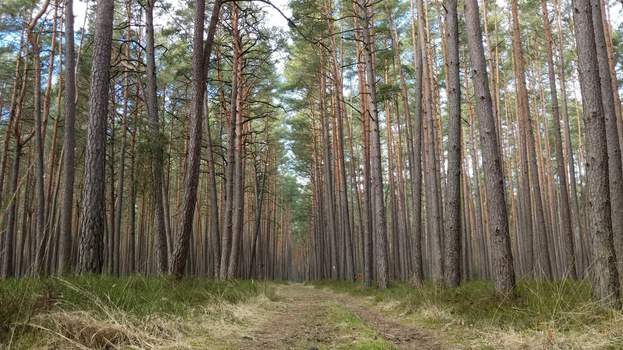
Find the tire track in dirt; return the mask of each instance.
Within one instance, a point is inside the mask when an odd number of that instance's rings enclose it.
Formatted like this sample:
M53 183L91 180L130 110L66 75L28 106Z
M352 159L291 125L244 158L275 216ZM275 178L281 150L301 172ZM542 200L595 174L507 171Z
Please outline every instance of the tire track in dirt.
M278 286L277 293L280 299L273 310L265 310L266 316L261 324L250 325L239 339L228 342L236 349L319 349L350 348L365 349L367 342L380 342L393 345L399 349L444 349L426 330L397 322L372 308L362 305L353 297L299 284ZM336 311L343 317L356 317L364 324L350 325L345 322L336 322Z
M417 349L443 349L444 347L440 344L439 339L435 339L430 332L422 328L418 328L394 321L387 316L380 313L372 307L366 307L361 305L354 297L343 295L335 295L336 299L348 310L359 317L365 323L376 331L382 337L400 349L406 350Z

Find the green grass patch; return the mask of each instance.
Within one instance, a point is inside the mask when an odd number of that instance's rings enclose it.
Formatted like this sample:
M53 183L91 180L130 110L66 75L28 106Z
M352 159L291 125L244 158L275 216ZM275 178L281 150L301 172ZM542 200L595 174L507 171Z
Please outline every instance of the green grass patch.
M11 279L0 280L0 345L10 343L14 344L20 340L25 341L41 330L28 326L33 319L40 315L59 311L69 313L83 311L88 311L96 317L112 320L117 318L121 315L128 320L139 320L156 316L167 318L188 316L193 310L217 302L225 301L231 303L243 302L252 297L262 294L271 299L275 298L274 286L270 283L248 280L239 280L227 281L186 278L180 281L165 277L145 277L140 275L124 278L116 278L104 275L83 275L69 278Z
M517 286L518 298L514 300L504 299L496 291L491 281L473 281L465 283L456 288L437 291L431 282L425 284L421 289L414 290L411 283L391 281L389 290L379 291L374 288L365 288L360 283L352 284L345 282L323 280L309 282L310 285L329 288L334 291L350 294L354 296L372 296L376 303L395 301L399 302L398 307L404 314L421 314L435 308L444 316L431 317L429 326L434 327L447 323L448 319L457 319L468 325L479 326L485 324L507 329L521 330L525 329L538 330L556 329L562 331L574 330L590 325L608 324L616 316L620 316L621 312L602 307L593 302L590 282L585 280L579 281L562 280L553 282L519 280Z
M335 324L343 330L339 333L346 335L337 339L337 343L333 348L342 349L378 350L397 349L395 346L376 334L372 329L363 322L354 314L345 309L339 302L330 303L330 313L327 322L331 324Z

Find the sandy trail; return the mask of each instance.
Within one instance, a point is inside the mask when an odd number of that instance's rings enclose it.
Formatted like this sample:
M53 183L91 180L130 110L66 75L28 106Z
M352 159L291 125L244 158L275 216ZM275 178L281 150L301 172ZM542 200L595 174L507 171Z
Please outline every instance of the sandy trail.
M229 335L225 341L228 349L402 349L444 349L443 345L426 330L395 321L389 316L371 307L354 297L298 284L277 286L278 301L251 312L261 314L253 318L253 322L248 322L238 330Z

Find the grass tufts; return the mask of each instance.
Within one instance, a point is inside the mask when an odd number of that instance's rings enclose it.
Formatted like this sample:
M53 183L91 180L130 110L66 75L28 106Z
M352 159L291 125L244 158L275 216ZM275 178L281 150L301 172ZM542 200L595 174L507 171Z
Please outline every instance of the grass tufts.
M124 278L115 278L103 275L84 275L68 278L10 279L0 280L0 349L35 348L51 342L56 348L97 349L136 348L148 349L177 348L188 348L179 344L180 339L190 332L188 320L198 315L204 315L209 305L220 304L236 304L260 298L271 300L276 299L274 286L268 282L248 281L225 281L188 278L178 281L164 277L145 277L140 275Z
M514 300L506 299L499 295L490 281L470 281L455 289L436 290L431 283L425 283L421 289L414 290L410 282L391 282L389 290L383 291L363 287L360 282L355 284L326 280L307 283L315 286L329 288L334 291L365 297L379 308L389 310L408 321L423 325L430 329L455 336L457 346L484 348L520 349L537 347L559 349L586 349L623 348L623 313L619 310L610 309L593 302L590 281L584 280L579 281L563 280L551 282L527 280L519 280L517 284L518 298Z

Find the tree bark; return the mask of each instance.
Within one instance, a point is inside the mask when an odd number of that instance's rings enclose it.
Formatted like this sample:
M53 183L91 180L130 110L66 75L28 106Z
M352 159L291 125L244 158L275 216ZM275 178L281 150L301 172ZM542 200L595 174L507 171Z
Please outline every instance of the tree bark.
M583 236L579 206L577 191L577 186L574 157L571 139L568 111L566 91L564 71L563 42L560 8L558 5L556 11L556 17L558 37L558 63L560 87L561 87L563 114L563 121L565 137L565 147L567 152L566 165L569 176L569 183L571 202L571 207L573 219L573 231L575 242L576 270L579 278L584 274L583 253Z
M592 260L593 296L595 300L618 309L621 307L619 284L613 240L609 184L606 124L604 113L603 99L600 83L599 64L596 48L594 27L590 0L574 0L572 4L578 58L578 70L580 74L580 82L583 99L583 114L585 127L587 160L586 168L588 195L588 209L589 227L592 246Z
M387 232L383 190L380 137L376 91L376 82L374 73L371 41L370 32L371 21L368 11L368 4L363 0L358 0L360 15L362 22L364 56L366 69L370 108L369 109L369 116L364 116L364 118L370 118L371 126L371 147L372 179L375 209L373 214L375 222L376 240L377 284L378 290L384 290L388 288L389 266L387 255Z
M416 38L414 19L415 21L413 0L411 0L412 34L412 41L415 60L415 91L414 95L415 103L414 107L415 111L415 119L413 125L413 172L411 182L413 209L413 284L416 289L422 286L424 277L423 270L422 247L422 146L422 88L423 70L422 53L419 42ZM418 18L423 20L424 15L418 12ZM424 35L420 31L418 35Z
M432 250L431 249L432 279L437 289L444 287L443 255L442 242L442 233L441 224L443 215L440 200L440 185L438 181L437 171L437 158L435 141L433 105L430 67L428 63L429 59L426 42L423 35L420 35L420 50L422 51L423 71L423 100L425 104L424 112L426 117L426 123L424 128L427 133L427 184L428 188L427 199L427 212L430 218L430 228L428 231L431 238ZM424 12L423 0L417 2L418 17ZM424 21L419 21L419 32L424 33Z
M605 38L601 1L599 0L591 0L593 26L595 34L595 44L597 56L600 81L607 142L609 183L612 227L613 242L616 256L617 267L619 272L619 278L623 277L623 171L619 138L617 127L617 120L614 99L614 93L612 87L612 78L608 59L607 44Z
M160 132L160 124L158 111L157 90L154 44L154 34L153 11L156 0L148 0L145 7L146 33L146 83L145 90L147 99L146 103L146 107L149 123L149 130L151 158L152 193L154 202L154 215L153 234L156 246L157 262L157 269L160 274L166 274L168 270L168 255L164 208L163 184L164 180L163 163L164 154L163 145L163 141ZM124 130L122 135L126 135ZM202 101L199 105L203 106ZM122 196L121 192L118 196Z
M535 236L536 239L535 244L538 248L538 264L545 279L552 280L552 269L548 251L547 236L547 228L545 222L545 214L541 196L541 187L538 172L538 168L534 137L525 80L525 74L524 63L517 10L517 0L511 0L511 6L513 21L513 37L517 67L517 97L519 100L520 112L518 115L521 119L522 133L525 137L530 174L529 186L531 190L534 203L535 225L537 230Z
M243 123L243 113L242 106L243 94L242 65L242 42L238 27L239 19L239 11L238 4L234 1L232 12L233 43L234 49L234 54L233 73L236 77L237 82L236 89L238 90L237 94L232 93L236 98L232 97L231 114L230 118L233 118L232 125L235 129L234 161L232 165L234 166L233 188L233 206L232 215L233 219L232 230L232 241L227 274L227 278L230 279L237 277L240 261L244 221L243 215L244 205L244 172L243 168L244 160Z
M83 183L83 197L80 231L79 272L101 273L103 265L103 236L105 228L105 161L106 139L106 122L108 114L108 101L110 81L110 64L113 22L114 0L100 0L97 7L93 51L93 57L89 105L89 119L85 160L85 171Z
M44 173L43 154L42 115L41 106L41 72L40 49L38 41L33 32L34 28L41 17L46 11L50 1L46 0L40 11L31 20L28 27L27 34L28 39L33 49L33 66L34 70L33 77L33 93L35 145L35 167L36 175L35 194L36 198L35 215L36 257L32 272L33 276L38 276L43 266L43 261L46 244L46 232L44 232L45 212Z
M546 0L542 0L541 5L543 13L543 18L548 66L548 71L551 95L552 113L556 150L557 176L558 174L561 203L561 210L562 232L564 243L566 267L565 275L568 275L572 279L577 279L576 261L574 252L573 235L571 220L571 207L570 207L564 158L560 125L560 117L556 84L552 45L551 29Z
M65 110L62 173L63 171L62 188L62 195L60 213L60 236L59 259L59 273L62 274L70 272L72 268L71 256L73 199L74 195L75 169L75 99L76 92L75 87L75 60L73 0L66 0L65 7L65 80L64 92L65 98L64 104Z
M444 253L445 271L444 279L447 286L456 287L460 284L461 278L461 189L461 144L461 90L459 70L459 48L457 6L456 0L446 0L445 7L446 11L446 27L448 59L448 153L447 159L448 163L446 182L446 224L444 244Z
M516 294L515 279L507 212L502 169L493 113L491 96L488 83L478 8L477 0L465 0L465 14L468 44L474 84L474 90L479 121L480 136L483 153L483 159L488 206L488 221L490 232L490 241L492 248L494 284L498 292L513 299Z
M343 87L343 80L337 56L337 48L334 30L332 23L328 23L331 43L334 50L332 50L332 62L333 74L335 81L336 99L335 107L337 119L337 142L338 158L341 181L341 189L339 194L342 223L343 235L345 242L345 257L346 261L345 266L345 279L353 284L354 280L354 262L353 255L351 222L350 222L347 184L344 146L344 136L343 127L345 110L342 108L344 104ZM327 14L328 18L332 18L331 9L331 1L328 2Z
M213 7L208 33L205 43L205 53L203 40L205 9L205 0L197 0L194 22L193 45L193 69L190 140L184 179L184 195L181 214L180 227L173 252L171 273L178 279L183 276L187 261L196 201L199 176L199 172L202 131L203 97L206 92L206 70L208 66L209 59L221 5L221 0L215 0Z

